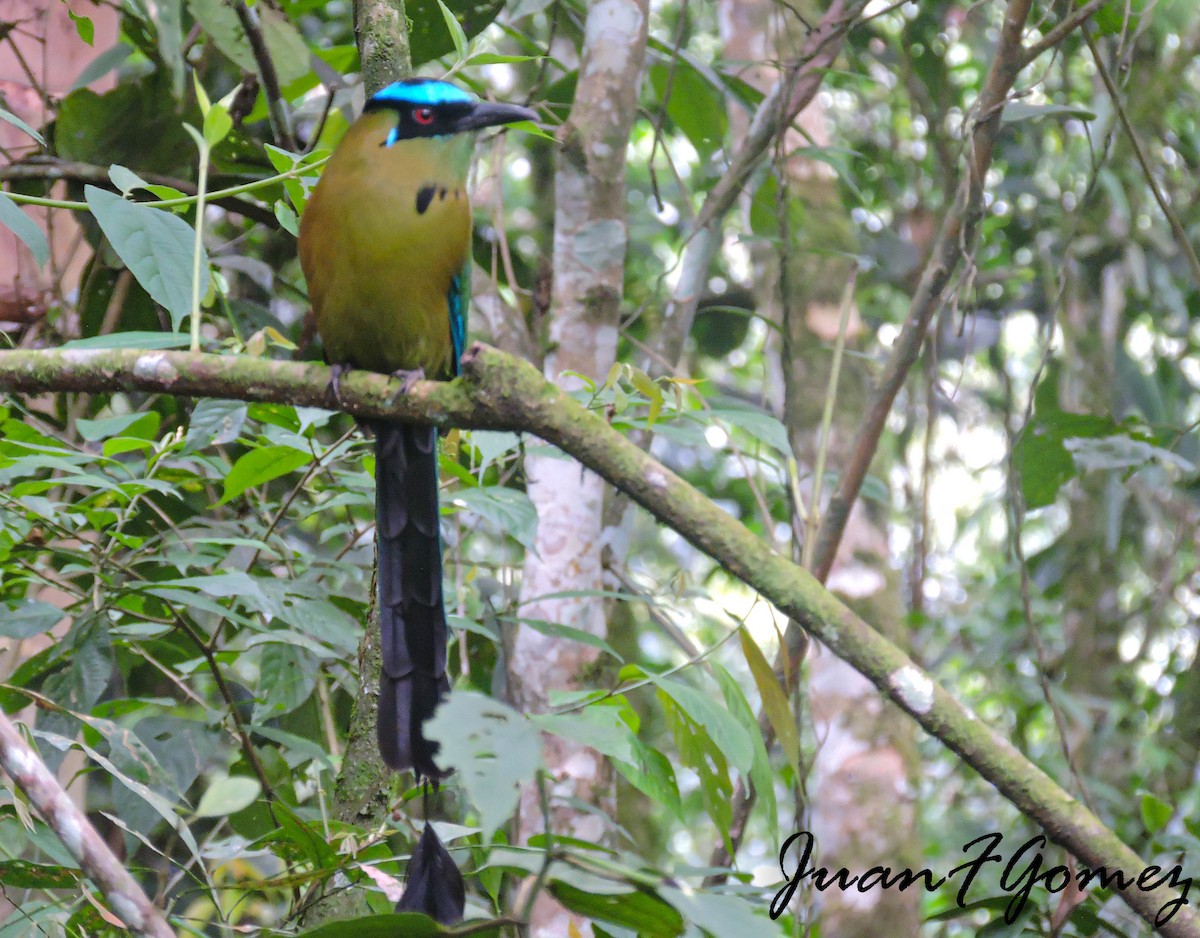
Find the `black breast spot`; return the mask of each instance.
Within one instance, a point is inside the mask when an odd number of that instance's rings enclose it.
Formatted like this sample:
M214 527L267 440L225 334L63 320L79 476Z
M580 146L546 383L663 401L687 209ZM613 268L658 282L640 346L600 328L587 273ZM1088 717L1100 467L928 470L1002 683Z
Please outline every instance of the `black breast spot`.
M429 206L438 188L431 185L422 187L416 195L415 206L418 214L423 214Z

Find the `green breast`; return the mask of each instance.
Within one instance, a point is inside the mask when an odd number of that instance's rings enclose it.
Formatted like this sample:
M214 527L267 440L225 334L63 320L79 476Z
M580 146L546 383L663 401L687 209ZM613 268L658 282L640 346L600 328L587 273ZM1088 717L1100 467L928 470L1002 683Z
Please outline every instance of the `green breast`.
M454 277L462 275L469 260L471 221L466 185L472 142L469 136L402 140L389 147L381 145L396 122L394 113L375 110L353 125L329 162L301 220L300 255L319 332L324 340L327 361L384 372L423 369L429 378L450 377L452 359L448 297Z

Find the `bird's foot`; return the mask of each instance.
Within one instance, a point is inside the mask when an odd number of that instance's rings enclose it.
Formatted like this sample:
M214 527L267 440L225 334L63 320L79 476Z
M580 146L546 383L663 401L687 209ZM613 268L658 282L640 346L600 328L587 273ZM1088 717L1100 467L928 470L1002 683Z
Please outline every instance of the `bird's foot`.
M331 372L331 378L326 390L327 397L333 401L339 409L344 409L344 402L341 391L341 380L344 374L351 369L351 365L344 363L337 363L330 366Z
M392 377L399 379L402 383L402 393L406 395L410 394L418 382L425 380L426 376L423 368L418 368L413 370L400 369L393 372Z

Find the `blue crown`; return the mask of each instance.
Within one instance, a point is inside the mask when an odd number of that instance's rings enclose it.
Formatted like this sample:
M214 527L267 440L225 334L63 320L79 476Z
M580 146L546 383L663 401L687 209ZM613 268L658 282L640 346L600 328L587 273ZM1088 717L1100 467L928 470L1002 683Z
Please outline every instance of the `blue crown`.
M398 81L384 88L370 98L372 103L418 106L436 106L450 104L472 104L477 100L472 94L448 82L434 79L415 78Z

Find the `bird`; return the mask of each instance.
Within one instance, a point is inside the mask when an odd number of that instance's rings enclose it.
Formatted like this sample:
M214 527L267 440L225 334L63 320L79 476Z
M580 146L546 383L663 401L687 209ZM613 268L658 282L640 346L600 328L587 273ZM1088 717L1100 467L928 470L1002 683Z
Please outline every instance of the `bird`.
M371 96L332 154L303 211L300 224L299 253L317 329L333 372L332 391L338 397L341 372L348 367L402 376L406 392L416 379L449 380L457 376L466 338L472 223L467 181L476 130L537 119L537 113L519 105L486 101L445 80L413 78L392 83ZM424 737L423 725L449 690L438 497L437 427L376 420L368 422L375 439L377 579L382 662L377 723L379 750L385 765L436 782L447 774L436 763L437 745Z

